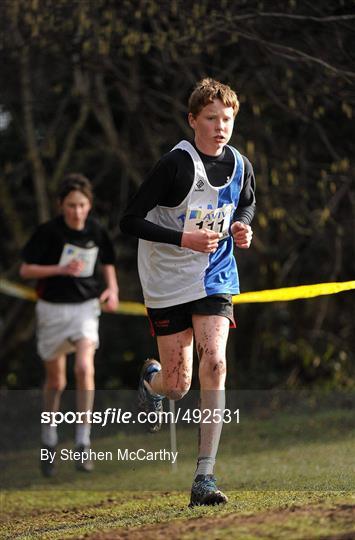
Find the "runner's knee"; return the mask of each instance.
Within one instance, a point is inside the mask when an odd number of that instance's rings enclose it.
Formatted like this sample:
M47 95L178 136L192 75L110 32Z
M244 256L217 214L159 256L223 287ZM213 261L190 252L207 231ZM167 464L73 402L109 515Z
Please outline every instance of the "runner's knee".
M165 394L167 398L176 401L182 399L187 393L190 387L191 381L184 381L184 382L180 384L177 386L170 386L168 385L165 389Z
M47 375L45 385L46 389L49 390L57 392L63 392L66 386L66 378L64 375L60 374L50 374L52 375Z
M81 364L74 366L74 369L75 377L77 381L81 381L87 379L91 378L90 379L94 377L94 366L90 365Z
M211 352L211 354L204 354L201 359L200 366L200 377L202 376L207 377L214 380L219 379L225 377L226 373L226 361L225 357Z

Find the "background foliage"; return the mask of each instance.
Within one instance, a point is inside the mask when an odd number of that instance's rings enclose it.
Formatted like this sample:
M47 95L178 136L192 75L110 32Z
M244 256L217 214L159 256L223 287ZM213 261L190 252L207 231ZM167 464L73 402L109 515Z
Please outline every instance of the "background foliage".
M234 86L242 103L232 141L253 163L257 179L258 212L254 222L253 249L237 254L243 291L318 282L354 279L354 226L355 222L353 109L355 72L354 1L336 0L325 2L291 1L222 0L218 3L207 0L158 2L153 0L98 0L94 2L69 0L3 0L0 5L0 60L2 68L0 94L0 224L2 232L0 275L18 281L19 251L35 225L55 214L55 194L59 180L66 171L81 171L93 180L96 196L96 212L110 230L116 245L122 299L142 300L136 270L136 240L122 236L117 223L127 201L159 156L170 149L179 139L192 137L186 121L186 100L196 81L207 74ZM229 345L230 385L249 387L292 386L307 383L348 386L354 382L354 299L353 292L314 300L240 307L237 311L240 326L233 334ZM97 375L100 386L134 385L142 357L155 351L154 341L148 337L146 321L107 315L102 320L103 345L97 357ZM1 295L1 326L0 375L2 384L13 386L39 385L41 371L34 353L33 306Z

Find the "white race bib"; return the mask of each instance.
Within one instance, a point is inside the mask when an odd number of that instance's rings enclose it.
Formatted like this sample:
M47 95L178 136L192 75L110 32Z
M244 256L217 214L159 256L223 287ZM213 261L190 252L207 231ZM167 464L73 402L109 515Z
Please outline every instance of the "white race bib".
M75 245L70 244L66 243L63 248L59 263L60 266L64 266L70 262L74 260L81 260L84 264L84 268L77 277L89 277L93 275L95 265L97 258L98 252L98 248L97 246L90 248L82 248Z
M222 234L225 239L229 234L229 228L234 208L234 204L228 204L220 208L214 209L188 208L187 210L184 227L184 232L192 232L201 229L208 229Z

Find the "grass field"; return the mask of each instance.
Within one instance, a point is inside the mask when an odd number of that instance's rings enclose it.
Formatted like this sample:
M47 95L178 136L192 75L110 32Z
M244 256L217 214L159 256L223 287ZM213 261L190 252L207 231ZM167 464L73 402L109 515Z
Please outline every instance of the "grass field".
M4 453L0 457L2 483L1 500L1 539L51 539L80 538L100 540L127 538L210 539L236 538L244 540L261 539L338 539L355 539L355 439L353 411L346 408L299 413L281 411L252 415L237 425L226 425L223 432L216 472L221 488L229 495L229 503L223 507L187 509L196 452L196 427L178 427L178 466L175 472L168 462L122 462L115 459L117 448L157 450L170 447L168 427L158 434L122 433L95 440L93 449L112 452L113 460L99 461L93 474L76 473L72 462L60 462L56 478L47 480L41 477L38 470L38 448ZM69 441L61 447L71 447Z

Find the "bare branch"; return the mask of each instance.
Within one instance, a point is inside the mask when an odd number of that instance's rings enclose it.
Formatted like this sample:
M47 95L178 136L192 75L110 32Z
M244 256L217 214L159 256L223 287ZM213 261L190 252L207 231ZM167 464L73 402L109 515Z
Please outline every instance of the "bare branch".
M90 108L87 100L84 100L81 104L79 113L78 117L76 121L71 127L66 139L65 144L60 157L57 163L52 179L50 186L51 192L55 192L57 190L58 184L64 173L74 150L77 138L84 126L88 116Z
M343 70L332 65L318 57L313 56L293 47L287 46L260 38L259 36L244 32L238 31L238 35L248 40L254 41L280 54L280 55L293 61L301 61L314 63L320 65L338 76L343 76L351 79L355 78L355 72L351 71Z
M17 248L20 249L22 246L24 240L25 234L21 224L21 220L18 212L14 204L14 200L8 188L8 183L4 176L0 176L0 198L2 205L2 212L6 221L11 227L11 232L12 238Z
M41 160L39 149L37 142L34 122L32 105L33 101L31 89L29 58L29 51L27 46L24 45L21 56L21 83L23 107L24 123L26 138L26 144L29 158L33 172L33 178L38 210L38 218L39 222L43 222L49 219L49 204L46 189L46 176L43 164Z
M100 73L95 75L95 86L97 94L97 101L93 101L93 109L98 121L103 129L112 151L127 169L129 175L136 186L139 186L141 182L141 178L138 172L137 172L127 154L121 146L117 131L114 122L112 112L109 105L105 86L102 73Z

